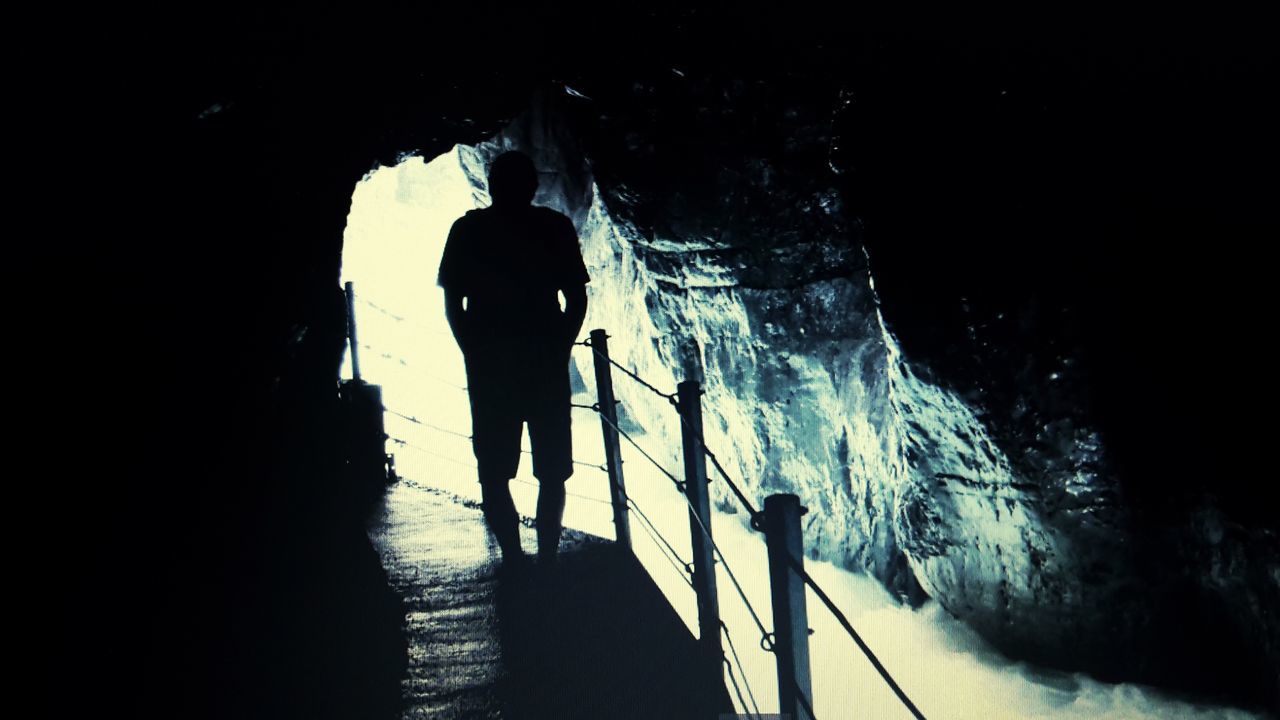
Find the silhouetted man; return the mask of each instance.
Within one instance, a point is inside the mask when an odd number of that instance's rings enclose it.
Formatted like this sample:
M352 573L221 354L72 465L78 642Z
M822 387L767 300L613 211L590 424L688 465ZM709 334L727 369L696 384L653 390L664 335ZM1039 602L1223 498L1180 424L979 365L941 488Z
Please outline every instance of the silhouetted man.
M585 318L587 274L572 221L554 210L530 205L539 183L533 161L519 152L506 152L492 162L488 178L492 207L470 211L452 225L441 261L438 283L444 289L447 319L465 357L473 424L473 445L482 491L484 516L507 561L522 561L517 514L507 485L518 469L522 428L527 422L532 451L533 472L540 484L537 508L538 561L553 562L557 552L565 497L564 482L572 473L570 417L569 353ZM557 293L563 293L566 308L562 311Z

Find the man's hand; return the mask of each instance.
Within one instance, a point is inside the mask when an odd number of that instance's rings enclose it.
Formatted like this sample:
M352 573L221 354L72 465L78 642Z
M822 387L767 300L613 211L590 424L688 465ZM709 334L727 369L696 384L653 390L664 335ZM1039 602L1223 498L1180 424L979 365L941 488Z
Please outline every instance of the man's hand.
M570 347L576 342L584 321L587 307L587 298L585 284L560 289L564 295L566 304L564 316L565 322L565 347Z
M455 291L446 288L445 293L445 307L446 317L456 341L464 354L468 353L470 342L469 323L463 305L463 296Z
M559 338L564 346L571 346L576 343L579 332L579 327L575 327L571 319L566 315L563 319L563 324Z

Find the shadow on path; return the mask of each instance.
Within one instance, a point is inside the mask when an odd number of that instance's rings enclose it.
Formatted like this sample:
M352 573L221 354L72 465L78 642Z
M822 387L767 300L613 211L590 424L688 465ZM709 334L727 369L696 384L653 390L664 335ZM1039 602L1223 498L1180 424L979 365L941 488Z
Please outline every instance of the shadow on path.
M563 552L559 567L551 571L534 567L530 572L500 576L496 591L499 636L506 672L498 690L506 718L714 718L733 709L722 682L715 685L692 675L697 642L636 559L607 541L587 541Z

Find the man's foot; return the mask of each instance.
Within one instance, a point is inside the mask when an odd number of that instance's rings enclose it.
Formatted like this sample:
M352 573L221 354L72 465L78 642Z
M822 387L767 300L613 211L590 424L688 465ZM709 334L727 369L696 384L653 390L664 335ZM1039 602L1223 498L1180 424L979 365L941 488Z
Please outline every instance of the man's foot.
M558 593L564 585L566 580L566 568L565 559L554 553L550 554L544 554L540 553L537 557L537 564L536 573L541 583L551 592Z
M565 498L564 480L553 482L544 482L540 481L536 525L539 565L554 566L562 532L562 520Z
M519 550L504 552L496 573L501 577L512 578L512 579L526 576L533 570L533 562L530 556Z

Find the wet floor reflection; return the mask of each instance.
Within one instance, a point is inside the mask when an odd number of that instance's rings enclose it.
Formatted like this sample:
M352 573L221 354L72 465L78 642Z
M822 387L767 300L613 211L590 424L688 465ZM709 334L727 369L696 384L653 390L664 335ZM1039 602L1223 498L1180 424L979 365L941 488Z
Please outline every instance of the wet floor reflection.
M455 503L450 497L402 484L391 491L383 517L370 532L393 584L406 600L410 666L404 685L406 717L575 718L712 718L730 706L727 694L690 675L688 659L696 652L694 639L639 564L604 540L566 531L559 567L552 571L537 568L515 573L500 567L496 548L485 532L478 509ZM526 548L533 548L532 532L524 528Z

